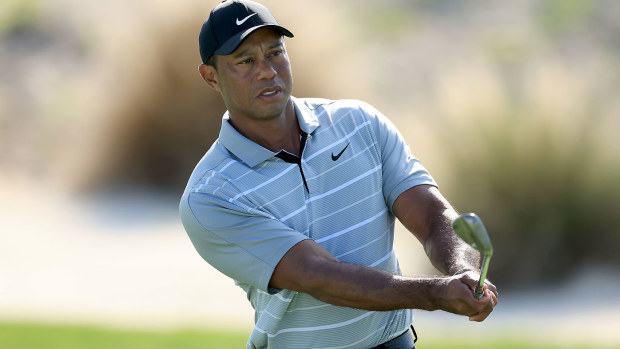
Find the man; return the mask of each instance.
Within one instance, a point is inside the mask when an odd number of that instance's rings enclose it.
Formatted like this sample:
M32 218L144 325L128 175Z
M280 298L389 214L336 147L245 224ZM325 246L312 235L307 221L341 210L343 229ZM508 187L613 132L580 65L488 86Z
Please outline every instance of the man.
M213 266L234 280L245 292L255 311L255 326L246 345L250 348L415 348L411 331L412 309L441 310L469 316L470 320L483 321L497 304L497 288L487 281L483 299L473 298L479 260L477 253L459 240L451 229L451 221L458 215L439 192L433 179L412 154L402 137L389 120L369 105L358 101L335 101L292 98L293 78L283 36L293 37L292 33L280 25L268 9L258 3L242 0L227 0L214 8L202 28L199 39L201 57L200 74L209 86L220 93L227 107L218 139L193 171L181 201L180 212L185 229L200 255ZM392 246L395 216L420 240L434 266L448 277L424 278L403 278Z

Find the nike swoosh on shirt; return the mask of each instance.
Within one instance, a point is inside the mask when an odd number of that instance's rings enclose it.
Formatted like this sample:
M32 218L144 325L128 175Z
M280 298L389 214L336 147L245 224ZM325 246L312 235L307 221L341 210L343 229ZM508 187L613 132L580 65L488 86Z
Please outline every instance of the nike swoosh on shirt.
M245 22L251 17L257 14L258 13L254 13L249 15L248 16L241 20L240 21L237 17L236 22L237 25L241 25Z
M331 157L333 161L337 161L348 147L351 144L349 143L336 155L334 155L332 151Z

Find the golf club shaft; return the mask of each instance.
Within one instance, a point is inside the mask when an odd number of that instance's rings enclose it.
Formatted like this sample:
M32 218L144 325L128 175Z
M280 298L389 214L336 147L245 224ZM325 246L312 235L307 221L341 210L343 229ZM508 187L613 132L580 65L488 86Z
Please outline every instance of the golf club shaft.
M481 269L480 278L474 292L474 297L477 299L481 299L483 295L483 286L486 279L486 276L490 260L489 256L485 254L482 254L483 258L481 262Z

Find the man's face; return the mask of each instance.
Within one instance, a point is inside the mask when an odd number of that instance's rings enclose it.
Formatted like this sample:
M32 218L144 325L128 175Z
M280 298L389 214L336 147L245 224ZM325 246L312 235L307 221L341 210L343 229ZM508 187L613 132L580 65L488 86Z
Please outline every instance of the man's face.
M216 56L217 70L217 76L221 93L227 107L233 118L238 117L260 120L267 120L276 118L282 115L292 93L293 81L289 59L285 49L284 40L280 33L272 28L261 29L250 35L232 54L224 56Z

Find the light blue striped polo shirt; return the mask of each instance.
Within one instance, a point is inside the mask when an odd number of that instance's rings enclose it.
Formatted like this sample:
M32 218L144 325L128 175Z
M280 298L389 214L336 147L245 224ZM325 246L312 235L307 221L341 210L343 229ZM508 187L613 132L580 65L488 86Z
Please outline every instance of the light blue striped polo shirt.
M433 179L412 154L399 132L388 119L368 104L353 100L299 99L292 97L301 130L307 135L301 158L274 153L250 141L233 128L225 113L219 138L198 164L191 176L180 204L181 218L189 237L199 253L207 262L232 279L244 290L255 311L255 325L247 344L247 348L369 348L390 340L407 330L412 320L411 309L378 312L331 305L320 301L307 294L290 290L268 289L268 284L274 269L282 257L293 246L304 239L313 239L340 261L377 268L396 274L401 273L393 247L395 219L391 211L392 204L401 193L414 186L424 184L436 185Z

